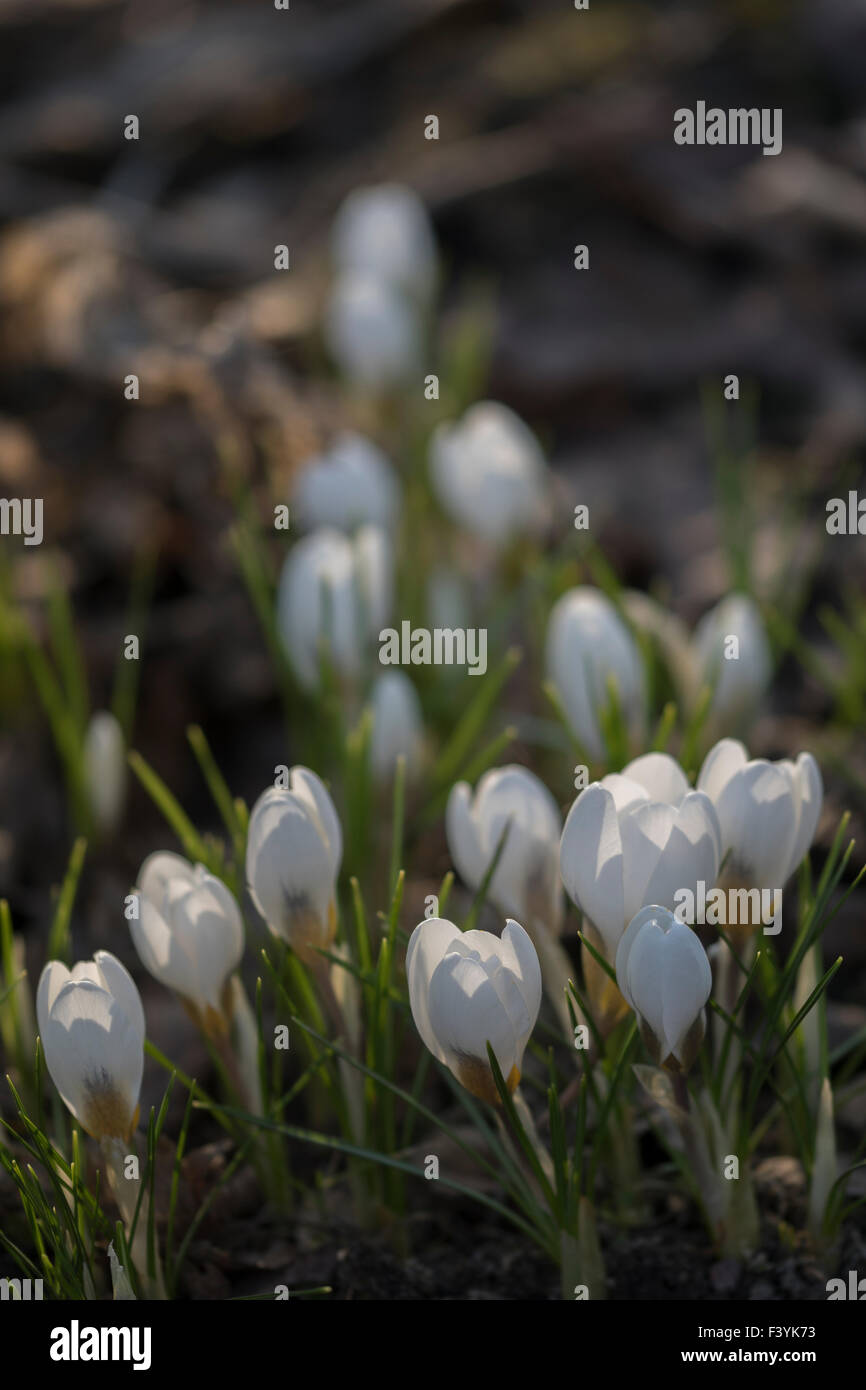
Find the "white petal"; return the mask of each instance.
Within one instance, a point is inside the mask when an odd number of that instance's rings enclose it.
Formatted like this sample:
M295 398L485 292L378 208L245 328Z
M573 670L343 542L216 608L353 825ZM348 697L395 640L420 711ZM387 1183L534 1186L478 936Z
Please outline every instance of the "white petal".
M792 767L792 780L797 826L788 869L789 876L794 872L811 847L820 817L823 801L823 786L819 766L810 753L801 753Z
M146 1029L144 1012L139 991L126 967L111 952L100 950L94 953L93 959L105 987L116 1001L143 1045Z
M669 840L672 829L676 821L676 809L666 804L648 803L636 807L621 818L620 827L622 842L624 906L624 921L630 921L637 911L651 900L647 890Z
M724 876L750 886L769 889L781 888L786 880L796 832L795 810L789 781L783 772L765 760L753 760L725 786L716 804L721 828L723 854L730 849Z
M62 962L55 960L47 963L43 969L38 985L36 1002L37 1018L40 1036L44 1039L51 1008L63 987L71 978L69 970Z
M428 1050L442 1062L446 1062L445 1052L437 1037L430 1019L429 1004L430 981L436 968L453 942L460 939L461 934L455 925L446 919L430 918L419 923L414 930L407 947L406 970L411 1008L416 1027Z
M686 776L679 764L668 754L657 752L651 752L632 761L623 768L622 776L636 783L645 790L650 800L669 803L674 805L678 804L690 789Z
M324 783L314 771L299 765L292 768L289 779L291 793L310 809L326 844L334 877L338 874L342 858L343 847L341 825L332 799Z
M147 857L142 864L138 878L138 891L150 899L155 906L161 909L172 883L179 880L183 885L188 886L194 882L195 874L194 866L186 859L174 852L155 852Z
M451 1067L456 1067L462 1058L472 1058L487 1062L486 1043L490 1041L505 1079L517 1063L517 1040L514 1028L500 997L482 963L456 952L449 952L434 970L430 983L429 1002L431 1025Z
M540 1007L542 995L542 978L539 960L531 938L521 925L512 919L508 919L501 938L503 965L512 972L518 982L530 1021L529 1032L534 1028Z
M710 799L700 792L690 792L677 810L671 825L666 844L644 890L644 897L647 902L656 903L672 911L677 903L676 895L679 889L688 888L695 893L697 883L702 881L708 889L716 884L720 861L720 833L717 816Z
M452 787L446 807L445 826L450 856L456 866L461 877L470 888L476 889L482 881L486 867L485 857L473 811L472 793L468 783L460 782Z
M712 971L705 951L695 933L685 924L676 923L669 928L665 938L665 973L663 979L664 1048L666 1053L674 1053L706 1004L712 988Z
M697 789L704 791L716 804L726 784L748 763L748 752L742 743L734 739L726 738L716 743L705 758L696 783Z
M612 794L598 783L587 787L575 801L566 820L560 848L560 866L564 884L573 901L601 933L608 958L612 959L625 924L623 870L623 849L619 822Z

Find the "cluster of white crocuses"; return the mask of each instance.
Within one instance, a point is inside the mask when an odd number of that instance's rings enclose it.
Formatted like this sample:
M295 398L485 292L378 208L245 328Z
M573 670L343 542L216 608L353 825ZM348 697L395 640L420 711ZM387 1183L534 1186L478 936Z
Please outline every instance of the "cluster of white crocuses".
M173 991L225 1064L229 1080L251 1109L259 1105L255 1026L238 971L244 948L244 926L240 905L222 879L174 853L160 852L147 857L126 906L132 941L143 967L161 984ZM37 991L38 1022L46 1064L64 1102L85 1130L104 1145L129 1140L137 1125L144 1053L145 1017L139 992L129 972L113 954L100 950L91 962L80 962L70 971L58 960L46 964ZM309 768L293 767L286 787L268 788L254 805L250 817L246 866L248 895L271 931L307 962L318 963L317 948L328 948L336 931L336 882L342 855L342 835L336 811L324 783Z
M542 972L552 995L563 992L568 982L548 944L563 924L561 883L583 917L582 936L616 971L617 989L591 952L584 952L585 989L596 1026L605 1033L631 1008L653 1060L672 1069L689 1070L702 1039L713 976L708 956L694 927L678 910L685 894L721 887L782 889L812 844L822 804L822 780L813 756L803 752L795 762L750 759L744 745L725 738L708 753L693 790L678 763L668 754L650 752L582 790L563 825L550 792L531 771L514 765L485 773L474 794L464 782L452 788L445 823L453 861L469 886L477 890L489 873L488 897L510 920L501 940L483 931L466 932L435 917L416 926L407 961L412 1009L419 1032L430 1050L474 1093L489 1099L495 1094L487 1058L489 1042L509 1087L517 1085L523 1053L539 1012ZM753 921L740 929L754 933L761 924Z
M582 586L566 592L554 606L549 619L546 640L547 676L558 692L572 730L589 756L599 760L605 751L603 715L611 699L615 699L633 749L645 740L648 716L644 658L635 635L640 632L657 645L686 712L694 710L704 690L709 688L709 726L719 730L738 726L754 714L772 676L770 649L761 613L751 596L731 593L704 615L692 637L679 619L645 594L625 590L618 605L598 589Z

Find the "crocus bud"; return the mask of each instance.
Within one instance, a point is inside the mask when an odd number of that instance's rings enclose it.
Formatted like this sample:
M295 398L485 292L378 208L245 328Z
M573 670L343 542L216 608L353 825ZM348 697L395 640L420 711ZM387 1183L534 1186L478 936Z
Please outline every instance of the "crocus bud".
M634 737L642 731L645 718L645 692L643 667L640 652L628 628L607 596L591 587L578 587L564 594L553 607L549 620L546 642L546 663L548 676L559 692L568 718L577 736L592 757L600 758L604 752L600 715L610 701L609 680L615 681L618 702L627 728Z
M673 912L679 891L688 888L697 895L699 882L714 887L719 870L721 833L714 805L705 791L692 791L680 766L668 754L649 753L629 763L620 774L611 774L584 789L571 807L563 832L560 851L560 866L567 893L600 933L606 958L613 962L625 927L645 904L660 905Z
M216 1036L227 1032L232 1013L230 979L241 959L244 942L243 924L238 906L228 887L201 865L195 866L174 852L152 853L142 864L138 880L139 918L130 920L131 937L143 965L155 979L181 996L190 1013L207 1033Z
M359 678L369 647L387 619L392 599L392 553L387 537L378 528L363 526L351 540L336 529L323 528L300 540L291 550L284 565L278 586L277 619L282 641L299 682L310 692L319 687L323 646L341 679L350 685Z
M752 713L766 690L772 674L772 658L764 624L759 610L751 598L744 594L731 594L724 599L703 618L696 629L693 641L699 685L711 685L713 692L710 711L715 724L729 724Z
M424 728L420 702L414 686L406 674L398 669L381 673L374 683L371 696L372 718L371 749L371 764L374 777L380 782L387 782L393 777L398 756L405 756L407 777L412 777L418 771L423 755Z
M517 415L502 404L487 401L473 405L458 424L440 424L433 433L430 446L430 468L433 487L442 506L459 525L494 545L502 545L515 534L537 531L547 516L547 468L544 455L534 435Z
M336 216L332 232L332 254L338 270L368 274L419 299L426 299L432 291L436 275L436 245L430 218L422 201L414 191L405 185L392 183L356 189L345 199Z
M83 750L84 776L89 801L98 829L103 832L113 829L119 820L123 805L126 782L126 748L122 729L114 715L106 710L94 713L86 731Z
M37 1015L46 1064L61 1098L85 1131L97 1140L128 1139L138 1123L140 1090L144 1058L145 1018L139 993L128 971L111 953L98 950L92 961L76 963L71 972L58 960L45 965L37 990Z
M446 810L446 830L450 854L464 881L474 890L480 887L507 824L510 829L488 888L489 898L503 914L531 922L537 919L556 935L562 927L563 897L559 874L559 846L562 826L559 808L547 788L530 770L516 764L486 772L479 781L474 796L467 782L457 783L451 790Z
M726 887L781 889L811 847L821 811L823 791L820 769L810 753L800 753L796 762L750 759L742 742L724 738L710 750L701 768L697 786L711 798L718 816L724 862L723 881Z
M486 1049L489 1041L510 1092L519 1084L523 1053L539 1013L542 985L538 959L529 936L517 922L508 919L501 938L481 930L462 932L452 923L439 917L422 920L413 932L408 945L406 963L411 1009L421 1038L434 1056L448 1067L466 1089L474 1095L496 1105L498 1096Z
M616 955L616 970L618 985L623 997L636 1014L644 1042L656 1062L675 1070L688 1071L693 1063L705 1032L705 1006L712 988L712 971L705 951L695 933L666 909L657 905L648 905L635 915L621 938Z
M418 371L421 359L421 325L417 310L410 300L386 281L368 273L351 271L341 274L333 285L324 313L324 334L331 356L348 379L361 387L377 391L401 385Z
M305 528L328 527L349 531L360 525L368 524L388 529L394 525L400 502L400 489L390 462L377 446L360 434L344 431L325 453L306 464L297 482L294 500L299 519Z
M291 769L288 789L270 788L261 794L250 815L246 863L247 882L252 901L273 934L284 939L303 960L317 962L316 949L328 949L336 933L336 881L342 857L342 834L335 807L321 779L304 766Z
M440 566L433 569L428 578L426 594L426 608L428 621L430 628L463 629L471 626L470 609L467 590L463 580L456 571Z

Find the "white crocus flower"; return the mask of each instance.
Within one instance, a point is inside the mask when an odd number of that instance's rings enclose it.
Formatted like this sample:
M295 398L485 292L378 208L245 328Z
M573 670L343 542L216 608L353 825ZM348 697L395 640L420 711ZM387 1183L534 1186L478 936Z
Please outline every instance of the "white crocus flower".
M342 834L335 807L321 779L304 766L291 769L288 789L269 788L257 799L250 816L246 862L247 885L254 904L273 934L285 940L302 959L317 963L316 949L330 947L336 931L336 882L342 857Z
M642 731L645 718L645 685L641 654L627 626L608 597L594 588L582 586L566 592L555 604L549 619L546 642L546 664L548 676L559 692L568 718L577 736L592 757L601 758L604 752L600 715L609 702L608 681L613 678L626 727L634 737Z
M349 271L340 274L332 287L324 313L324 334L330 353L340 369L350 381L370 390L381 390L401 385L418 372L421 360L422 332L418 311L409 299L385 280L365 272Z
M465 882L474 890L480 887L507 824L510 828L487 892L491 900L502 913L530 923L537 919L557 935L562 926L563 900L558 864L562 823L559 808L547 788L530 770L516 764L486 772L480 779L474 795L466 782L457 783L450 792L446 810L446 831L451 857Z
M724 738L711 749L701 768L696 786L710 797L718 814L723 856L727 856L722 874L726 885L781 890L811 847L821 811L823 792L820 770L811 753L800 753L796 761L784 760L773 762L763 759L749 759L747 750L741 742Z
M49 962L42 972L37 992L37 1016L46 1066L65 1104L87 1133L99 1141L128 1140L138 1123L140 1090L144 1060L145 1018L139 993L128 971L112 954L99 950L91 961L77 963L70 972L60 961Z
M513 1092L519 1081L524 1051L538 1016L542 986L539 962L529 936L517 922L508 919L501 938L477 929L462 933L452 922L439 918L423 920L412 933L407 950L406 967L413 1019L425 1045L472 1094L495 1104L499 1100L485 1045L490 1042L508 1089Z
M143 965L154 978L180 995L198 1023L210 1034L225 1034L233 1012L230 980L242 957L244 942L243 925L239 907L228 887L200 864L195 866L176 853L162 852L151 854L143 863L138 880L139 917L130 921L132 940Z
M764 624L759 610L753 600L745 594L730 594L700 620L693 639L693 649L698 685L711 685L713 692L710 712L716 724L729 724L753 712L769 683L772 675L772 657Z
M372 771L377 781L386 782L394 776L397 759L401 754L406 758L406 777L412 777L417 772L423 757L424 729L420 702L415 687L404 671L395 670L384 672L375 679L371 695L372 725L370 752Z
M500 403L485 401L472 406L458 423L440 424L433 433L430 446L430 468L433 485L441 505L460 526L494 545L502 545L515 534L537 531L546 519L548 470L543 453L534 435L515 413Z
M368 524L388 529L394 525L400 502L400 490L392 466L384 454L374 443L358 433L344 432L337 437L326 452L306 464L297 482L294 501L300 521L306 528L328 526L349 532L359 525Z
M705 1031L705 1007L712 988L712 971L705 950L691 928L677 920L670 911L657 905L648 905L635 915L621 938L616 955L616 973L620 992L638 1017L643 1039L655 1061L686 1072L694 1061Z
M122 729L114 715L107 711L98 711L93 715L86 731L83 750L84 776L89 801L98 829L103 832L113 829L119 820L123 805L126 783L126 748Z
M386 620L392 603L392 551L385 533L375 527L363 526L351 540L336 529L323 528L300 540L288 554L279 581L277 601L277 621L283 644L300 683L310 692L319 688L323 648L341 678L349 685L358 679L370 647Z
M374 277L422 300L428 298L435 284L437 259L435 238L429 216L423 202L412 189L404 185L391 183L355 189L344 201L335 219L332 232L332 254L339 271L360 272Z
M673 911L678 890L689 889L696 895L701 881L709 888L715 886L721 857L719 820L710 797L703 790L691 790L681 767L668 754L650 753L631 761L619 774L611 774L584 789L571 807L563 831L560 854L561 874L570 897L599 932L607 959L613 961L624 929L643 905L656 904Z

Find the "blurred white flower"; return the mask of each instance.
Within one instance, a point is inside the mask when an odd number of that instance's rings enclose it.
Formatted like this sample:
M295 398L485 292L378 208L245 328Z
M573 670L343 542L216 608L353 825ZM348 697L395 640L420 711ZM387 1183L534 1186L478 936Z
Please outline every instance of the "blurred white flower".
M548 676L558 690L574 732L592 757L599 758L604 754L600 715L609 702L608 680L614 678L620 708L627 728L634 738L642 732L645 718L645 685L641 654L627 626L608 597L596 589L582 586L566 592L554 605L549 619L546 642L546 664Z
M446 808L446 830L450 854L465 882L473 889L479 889L506 824L511 826L487 891L490 899L503 914L532 923L536 919L556 935L562 927L563 897L559 874L559 846L562 828L560 811L550 792L530 770L516 764L486 772L481 778L473 796L469 783L459 782L452 788Z
M316 949L330 946L336 931L336 882L342 857L342 834L335 807L321 779L309 769L298 766L291 769L288 789L269 788L257 799L250 816L246 862L246 878L252 901L273 934L285 940L303 959L317 963Z
M422 325L417 311L408 298L386 281L367 273L351 271L340 274L332 287L324 313L324 335L329 350L335 362L350 381L373 391L403 384L421 369Z
M434 432L430 444L430 469L433 486L441 505L461 527L498 546L516 534L536 531L543 525L547 514L547 463L535 436L515 413L500 403L485 401L471 406L459 423L441 423Z
M97 711L92 717L86 731L83 750L84 776L88 798L98 829L103 832L113 829L119 821L123 806L126 783L126 748L122 729L114 715L107 711Z
M352 539L335 529L321 528L296 543L287 556L279 582L277 600L277 621L283 644L299 682L309 691L319 688L322 643L339 676L350 684L360 677L366 655L387 618L392 602L392 551L387 535L376 527L363 526Z
M601 935L607 959L613 962L623 931L641 907L654 903L672 911L677 904L676 892L687 888L695 895L699 881L710 887L716 884L721 856L719 820L710 797L700 790L692 791L681 768L668 754L650 753L631 761L620 774L611 774L584 789L571 807L563 831L560 854L561 873L568 894Z
M228 887L200 864L195 866L181 856L167 851L150 854L142 865L138 880L139 918L129 922L133 942L143 965L155 979L181 996L204 1030L213 1034L225 1034L233 1012L229 982L240 961L245 943L240 909Z
M381 783L393 778L397 757L402 754L406 760L406 773L409 778L417 772L423 756L424 727L420 702L415 687L404 671L385 671L375 679L371 695L372 718L371 747L371 764L374 776Z
M507 1086L512 1092L519 1082L524 1050L536 1022L541 1000L542 983L538 958L529 936L518 923L509 919L500 938L481 930L462 932L451 922L438 917L422 920L413 932L408 945L406 963L411 1009L416 1026L425 1045L472 1094L495 1104L499 1100L485 1045L490 1042Z
M71 972L59 961L48 962L42 973L37 992L37 1016L46 1065L62 1100L87 1133L97 1140L128 1139L138 1122L140 1090L144 1058L145 1020L140 995L129 973L117 958L105 951L97 951L92 961L76 963Z
M356 189L347 196L337 213L332 232L332 256L339 270L366 273L421 299L426 299L432 291L436 276L436 245L432 225L424 203L412 189L404 185L390 183Z
M714 688L710 711L717 724L729 724L753 712L769 684L772 673L772 656L763 620L757 606L749 596L735 593L727 596L700 620L693 639L693 648L698 686L709 684ZM736 637L736 648L730 641Z
M655 1061L661 1064L674 1062L678 1070L688 1071L694 1061L705 1032L705 1007L712 988L712 973L708 957L696 934L664 908L654 904L645 907L635 915L621 938L616 955L617 982L623 997L637 1015L643 1039Z
M297 481L294 499L300 522L307 528L329 526L348 532L365 523L387 529L395 524L400 503L400 489L392 466L384 454L374 443L358 433L344 432L337 437L326 452L306 464Z
M428 578L426 600L428 622L430 629L464 629L472 625L469 620L469 607L465 585L457 572L440 566L433 569Z
M713 801L720 825L722 856L727 856L722 875L724 885L776 889L783 887L811 847L821 811L823 795L821 774L814 757L801 752L796 761L751 759L741 742L724 738L710 750L701 768L696 786Z

